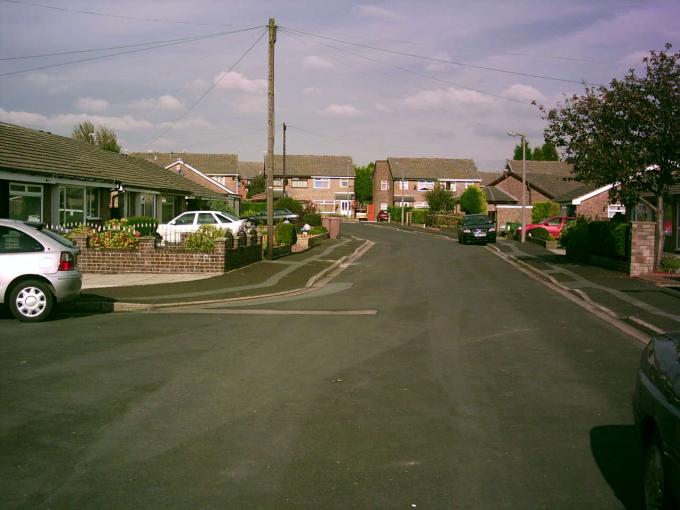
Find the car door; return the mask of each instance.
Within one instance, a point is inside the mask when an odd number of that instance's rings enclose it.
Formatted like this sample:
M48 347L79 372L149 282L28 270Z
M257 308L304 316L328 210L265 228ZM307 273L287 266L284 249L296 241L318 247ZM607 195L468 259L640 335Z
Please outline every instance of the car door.
M195 231L197 228L195 224L196 218L196 212L188 212L180 215L170 222L167 226L165 233L161 233L165 239L171 242L179 242L181 238L181 234Z
M56 270L54 257L45 251L44 246L29 235L17 229L7 226L0 226L0 296L4 296L8 286L16 277L23 275L50 274Z
M544 228L549 232L551 236L558 239L561 231L562 218L558 217L556 218L550 218L544 222Z

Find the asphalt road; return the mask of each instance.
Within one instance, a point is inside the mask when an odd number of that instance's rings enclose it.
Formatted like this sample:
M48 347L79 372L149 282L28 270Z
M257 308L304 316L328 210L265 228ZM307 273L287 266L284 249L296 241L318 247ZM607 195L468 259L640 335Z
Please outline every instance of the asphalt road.
M142 508L293 509L639 508L640 459L631 417L631 397L641 344L518 271L482 246L464 246L447 239L365 224L344 226L345 232L377 242L367 254L317 294L238 307L183 308L152 313L60 317L43 324L22 324L0 316L0 504L1 508L102 509Z

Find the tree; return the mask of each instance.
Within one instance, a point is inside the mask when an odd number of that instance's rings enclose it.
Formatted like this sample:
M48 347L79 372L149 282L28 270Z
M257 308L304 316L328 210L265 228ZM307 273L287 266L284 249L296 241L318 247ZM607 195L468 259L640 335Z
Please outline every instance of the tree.
M460 205L462 210L467 214L483 214L487 212L487 203L484 192L476 185L471 185L462 194L460 198Z
M515 146L513 157L513 160L523 160L523 151L522 144L520 143ZM530 143L526 140L526 160L532 160L532 151L530 147Z
M455 206L455 198L452 191L446 189L437 183L433 190L426 192L426 198L429 210L432 213L439 213L453 211Z
M85 121L75 126L72 132L72 138L98 146L102 149L114 152L119 153L121 149L117 142L117 136L114 131L103 126L96 128L92 122L88 121Z
M354 186L356 201L360 203L372 203L372 178L375 167L375 163L371 162L367 166L354 168L356 173Z
M573 95L555 108L549 110L543 106L539 107L548 125L545 131L546 139L563 150L566 161L574 165L573 173L576 180L600 186L612 184L611 199L620 200L629 208L644 201L655 211L657 221L655 266L658 267L663 251L663 205L670 186L680 181L680 53L670 53L672 46L667 44L664 51L652 51L643 60L646 75L639 77L633 68L620 80L614 78L608 86L586 87L583 95ZM645 200L645 194L654 196L654 204Z
M542 147L542 160L547 161L558 161L559 157L555 145L551 143L546 141Z
M529 141L526 141L526 160L547 161L558 161L559 157L554 144L547 141L541 146L531 149ZM515 146L513 156L514 160L523 160L522 146L521 143Z
M253 196L264 192L266 188L266 183L264 174L257 174L247 185L247 198L251 198Z
M555 202L549 201L542 202L538 202L534 203L531 211L532 217L532 223L537 223L552 216L556 216L560 215L561 209L559 204Z

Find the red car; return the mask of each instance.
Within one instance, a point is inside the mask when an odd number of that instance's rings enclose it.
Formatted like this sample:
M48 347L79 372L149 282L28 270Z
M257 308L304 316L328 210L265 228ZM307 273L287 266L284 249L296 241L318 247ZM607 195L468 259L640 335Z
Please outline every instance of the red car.
M538 223L531 223L526 225L526 236L530 238L532 229L542 228L548 231L553 238L558 239L564 226L569 222L577 219L573 217L559 216L561 217L554 217L548 218ZM521 226L518 230L518 235L521 235Z
M376 218L378 222L384 221L388 221L389 216L387 210L380 210L377 214L377 218Z

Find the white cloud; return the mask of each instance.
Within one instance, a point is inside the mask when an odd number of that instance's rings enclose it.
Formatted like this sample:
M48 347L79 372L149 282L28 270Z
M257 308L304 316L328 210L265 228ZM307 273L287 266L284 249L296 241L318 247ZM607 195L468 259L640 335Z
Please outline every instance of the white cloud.
M80 123L88 120L92 122L97 126L104 126L115 131L138 131L147 130L153 128L153 124L145 120L136 119L131 116L120 116L122 117L90 115L82 113L76 114L72 113L55 115L50 117L36 113L21 111L6 111L0 107L0 120L6 122L29 127L46 129L71 128Z
M190 118L182 120L177 126L178 128L187 129L207 128L213 126L210 122L204 118L200 117ZM175 122L163 122L158 126L162 129L166 129L175 125Z
M150 98L138 100L129 104L133 108L152 110L154 109L168 111L175 111L183 109L183 103L175 97L171 95L164 95L157 98Z
M406 97L404 101L407 106L414 110L435 110L446 106L475 105L488 104L493 101L487 96L475 91L452 87L445 89L423 90L414 95Z
M333 69L334 67L333 63L319 56L312 55L310 56L306 56L303 61L304 66L308 68L325 69Z
M303 89L303 94L307 95L320 94L320 89L316 87L307 87Z
M375 109L381 112L385 113L389 113L393 112L393 109L381 103L377 102L374 105Z
M328 107L321 111L321 113L330 115L339 116L343 116L347 117L359 115L360 111L350 104L342 104L344 105L336 104L332 104L328 106Z
M352 10L355 15L362 17L372 17L385 19L392 20L398 20L403 19L403 17L392 11L373 5L356 5Z
M223 72L216 76L214 80L218 88L226 90L235 90L250 93L259 93L267 91L267 81L263 79L250 79L238 72L233 71L229 72Z
M68 90L69 86L66 78L62 76L57 76L44 73L32 73L26 76L26 80L31 86L45 90L54 95L62 93Z
M197 78L188 83L185 88L190 91L195 92L201 92L206 90L210 85L209 81L202 78Z
M232 106L234 111L245 114L259 114L267 111L267 101L261 96L251 96L242 98L238 101L233 103Z
M446 70L451 68L451 65L447 64L448 63L442 62L430 61L425 67L426 70L430 72L438 72ZM440 60L451 60L450 54L444 53L437 53L433 58Z
M85 112L101 112L107 110L109 107L109 102L103 99L99 99L90 97L82 97L77 99L75 105L78 110Z
M521 84L514 84L503 91L503 96L521 101L525 101L529 103L534 100L543 103L546 101L546 97L538 90L532 86Z

